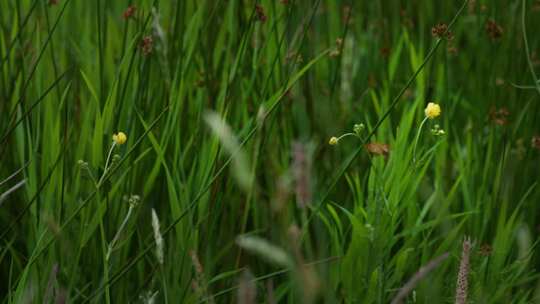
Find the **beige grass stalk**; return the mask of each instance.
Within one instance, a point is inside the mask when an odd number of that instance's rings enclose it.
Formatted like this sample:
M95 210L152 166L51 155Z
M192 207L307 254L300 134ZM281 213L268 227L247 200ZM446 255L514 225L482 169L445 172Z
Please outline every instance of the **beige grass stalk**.
M162 265L164 262L164 245L163 238L160 231L160 224L159 219L155 210L152 207L152 224L156 246L156 255L158 262Z

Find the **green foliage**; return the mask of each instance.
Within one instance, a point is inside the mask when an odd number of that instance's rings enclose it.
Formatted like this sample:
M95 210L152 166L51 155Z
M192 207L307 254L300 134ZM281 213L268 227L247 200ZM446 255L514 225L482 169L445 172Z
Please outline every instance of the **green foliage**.
M390 303L407 285L406 303L454 303L463 241L468 236L473 241L467 272L467 296L470 303L540 303L539 257L537 253L539 221L540 124L539 39L534 30L540 25L539 1L401 1L209 1L3 0L0 6L0 274L2 303L235 303ZM441 105L442 115L425 119L424 109L430 101ZM127 143L113 145L112 135L120 131L127 133ZM433 268L421 268L442 255Z

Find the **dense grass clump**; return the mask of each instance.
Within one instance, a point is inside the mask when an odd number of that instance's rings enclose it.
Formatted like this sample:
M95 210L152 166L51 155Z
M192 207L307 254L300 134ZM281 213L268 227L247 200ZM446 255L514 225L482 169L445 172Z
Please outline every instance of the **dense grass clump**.
M0 0L0 274L2 303L533 303L540 303L540 259L537 249L540 226L540 35L540 2L535 0L470 1L242 0L122 0Z

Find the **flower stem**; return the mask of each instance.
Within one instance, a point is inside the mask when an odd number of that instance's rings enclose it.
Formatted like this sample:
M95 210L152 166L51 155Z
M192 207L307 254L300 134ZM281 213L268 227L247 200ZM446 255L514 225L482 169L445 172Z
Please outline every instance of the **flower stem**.
M413 151L413 164L416 164L416 151L420 135L423 127L428 118L429 117L425 117L421 124L416 137L414 146Z
M358 134L354 133L346 133L344 134L339 137L338 136L338 141L339 141L343 138L349 136L354 136L359 138Z
M97 185L98 189L103 181L103 180L106 175L108 168L109 162L113 151L116 145L116 142L113 141L112 145L108 153L108 154L105 165L103 173L98 182Z
M130 204L128 211L128 212L125 217L118 230L110 244L109 243L108 249L106 255L106 261L109 261L112 251L113 251L116 244L131 215L134 205Z

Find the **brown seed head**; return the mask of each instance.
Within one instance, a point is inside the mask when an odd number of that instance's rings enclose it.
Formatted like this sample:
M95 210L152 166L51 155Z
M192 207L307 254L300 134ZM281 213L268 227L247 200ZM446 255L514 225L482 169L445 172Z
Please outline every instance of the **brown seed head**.
M455 304L467 304L468 288L468 277L470 270L470 253L472 245L470 238L466 237L463 242L462 247L462 251L457 282L455 300Z
M491 255L491 254L493 250L492 246L490 246L490 245L486 243L480 246L478 253L483 256L487 256Z
M258 20L262 22L265 22L267 19L267 17L264 11L264 9L261 4L256 4L255 7L255 12Z
M444 38L448 40L452 40L454 37L452 33L448 30L448 26L447 25L443 23L440 23L432 27L432 35L435 37L442 39Z
M142 51L144 56L147 56L151 54L153 50L153 40L152 36L145 36L142 40L140 44L140 47Z
M510 113L507 108L503 107L499 109L496 109L493 105L490 109L489 115L490 119L494 124L502 126L507 125L509 122L508 118L510 114Z
M540 136L538 135L536 135L532 137L531 143L532 147L540 151Z
M135 15L137 8L133 5L129 5L123 13L123 19L128 20L130 18L134 17L134 13Z
M486 32L492 41L493 41L497 40L501 38L503 34L503 28L494 21L494 20L491 19L487 21L485 28Z

